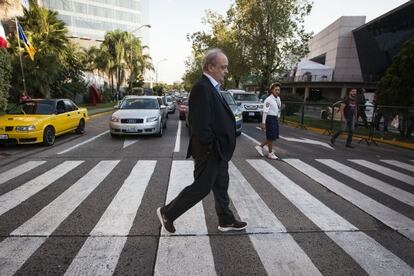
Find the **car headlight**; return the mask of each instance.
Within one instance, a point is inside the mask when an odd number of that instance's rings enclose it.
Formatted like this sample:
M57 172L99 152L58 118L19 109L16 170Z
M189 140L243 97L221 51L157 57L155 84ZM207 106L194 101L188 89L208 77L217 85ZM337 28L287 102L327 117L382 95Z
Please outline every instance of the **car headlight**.
M233 116L235 116L235 119L236 121L241 119L241 113L237 113Z
M111 122L120 122L120 118L115 116L111 116L111 120L110 118Z
M154 117L156 116L152 117L148 117L146 121L149 122L153 122L158 121L158 117Z
M35 130L35 126L33 125L29 125L31 126L17 126L15 130L18 131L24 132L33 131Z

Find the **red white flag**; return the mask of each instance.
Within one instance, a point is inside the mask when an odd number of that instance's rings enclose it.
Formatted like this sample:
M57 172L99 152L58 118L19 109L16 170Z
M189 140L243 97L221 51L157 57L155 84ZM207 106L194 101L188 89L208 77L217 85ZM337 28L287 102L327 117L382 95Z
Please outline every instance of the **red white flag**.
M7 48L7 41L4 29L0 21L0 48Z

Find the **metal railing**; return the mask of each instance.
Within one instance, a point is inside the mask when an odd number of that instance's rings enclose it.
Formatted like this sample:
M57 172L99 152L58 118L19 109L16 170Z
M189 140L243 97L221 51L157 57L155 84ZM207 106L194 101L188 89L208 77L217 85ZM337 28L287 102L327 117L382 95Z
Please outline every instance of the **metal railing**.
M414 143L414 107L402 106L390 106L367 104L358 106L358 110L355 130L354 135L369 143L375 143L375 139L388 140L396 140L410 143ZM333 103L317 103L291 102L287 101L281 103L285 104L281 114L281 123L293 123L300 128L315 128L323 130L323 134L330 135L341 128L340 114L339 110L341 101Z

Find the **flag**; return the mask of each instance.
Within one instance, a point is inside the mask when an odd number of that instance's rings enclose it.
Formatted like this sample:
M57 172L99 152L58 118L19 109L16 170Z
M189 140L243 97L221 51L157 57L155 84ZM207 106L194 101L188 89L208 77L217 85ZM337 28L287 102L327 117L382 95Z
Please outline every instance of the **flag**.
M7 40L4 29L0 21L0 48L7 48Z
M34 56L36 52L35 48L31 45L27 39L27 38L21 25L18 22L18 31L19 37L23 42L28 53L32 61L34 60Z

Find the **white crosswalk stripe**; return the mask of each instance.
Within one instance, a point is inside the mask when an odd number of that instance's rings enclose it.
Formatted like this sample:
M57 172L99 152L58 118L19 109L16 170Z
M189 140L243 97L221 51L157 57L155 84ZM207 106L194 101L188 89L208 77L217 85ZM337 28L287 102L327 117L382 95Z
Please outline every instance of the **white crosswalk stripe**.
M414 166L406 163L395 160L380 160L380 161L397 167L402 168L409 171L414 172Z
M379 220L393 229L399 232L414 242L414 221L365 195L351 188L331 177L323 173L311 166L297 159L285 159L283 160L295 168L324 186L353 204Z
M47 161L29 161L10 170L4 172L0 174L0 185L8 181L25 173L45 163Z
M75 258L64 275L112 275L115 269L117 262L125 243L137 211L139 207L146 188L155 169L156 161L138 161L130 174L95 227L90 234L92 236L88 238L85 244Z
M321 275L319 271L308 257L290 235L280 234L287 231L285 228L247 181L233 163L230 163L229 170L230 181L229 190L229 194L241 219L248 222L247 232L270 232L270 234L258 234L249 236L268 274L272 275L276 270L278 275Z
M202 202L199 202L173 223L178 226L175 233L171 236L162 228L159 244L157 257L154 275L215 275L215 267L209 239L207 236L208 232ZM192 161L173 161L168 188L166 203L168 203L177 196L182 189L193 182L193 170L194 166ZM197 237L186 235L199 235ZM179 262L175 261L180 258Z
M13 236L40 236L43 238L33 237L27 238L24 243L11 237L0 243L0 256L4 256L0 260L0 275L10 275L16 272L26 260L24 257L17 260L12 260L11 257L19 251L25 251L25 256L31 256L46 239L75 208L96 188L120 161L102 161L90 171L62 194L33 217L10 234ZM18 242L13 242L14 239Z
M410 185L414 186L414 177L401 173L383 166L364 160L356 159L352 160L348 160L355 163L373 170L378 173L380 173L398 180L406 183Z
M21 186L1 196L0 197L0 215L1 215L13 208L56 181L58 179L81 164L84 161L66 161L61 164Z
M367 175L356 170L348 166L342 164L336 161L329 159L315 159L319 162L339 172L372 188L382 192L392 197L409 205L414 207L414 194L412 194L403 190L386 183L380 180Z
M414 270L400 259L382 246L373 239L361 232L345 232L348 231L356 231L358 229L326 206L288 178L275 168L268 163L262 160L248 160L252 167L259 171L261 175L288 199L305 215L311 220L320 228L334 241L370 274L375 275L392 275L397 271L401 271L405 274L413 273ZM376 252L373 254L367 254L367 252Z
M322 172L300 159L282 159L288 164L268 162L263 159L250 159L229 163L229 195L240 219L248 222L248 228L240 235L248 237L250 246L258 258L261 267L270 275L321 275L319 263L313 260L308 248L300 246L283 224L262 198L259 190L246 179L249 173L253 172L263 179L261 184L277 191L298 209L300 213L314 224L342 250L340 254L345 254L370 275L414 275L412 264L384 245L381 239L373 239L370 233L359 229L353 223L353 219L346 220L330 208L329 203L323 203L289 178L283 173L286 168L303 173L308 182L318 183L396 231L409 239L414 242L414 220L381 203L335 179L337 172L379 191L406 204L406 208L414 208L414 194L371 176L375 173L385 174L408 184L411 176L365 160L348 160L376 171L369 175L346 165L347 160L315 159L320 167L325 166L330 175ZM148 191L159 162L153 160L138 160L119 188L85 241L67 264L66 275L112 275L116 272L133 224L144 197L151 196ZM100 162L39 212L12 231L0 244L0 275L14 275L34 255L53 233L72 213L113 171L120 161L115 159ZM215 243L207 227L205 212L214 212L214 210L205 210L201 201L175 221L177 232L171 235L162 228L157 246L153 275L216 275L224 272L217 270L217 260L210 242ZM0 224L3 213L7 216L19 211L13 208L40 192L53 183L58 183L62 177L86 161L64 161L31 180L0 196ZM165 203L170 202L184 188L193 182L193 160L172 160ZM38 167L47 163L47 161L30 161L0 174L0 185ZM412 165L394 160L377 160L379 162L412 172ZM244 162L243 169L238 168L239 162ZM147 216L156 216L155 211Z

